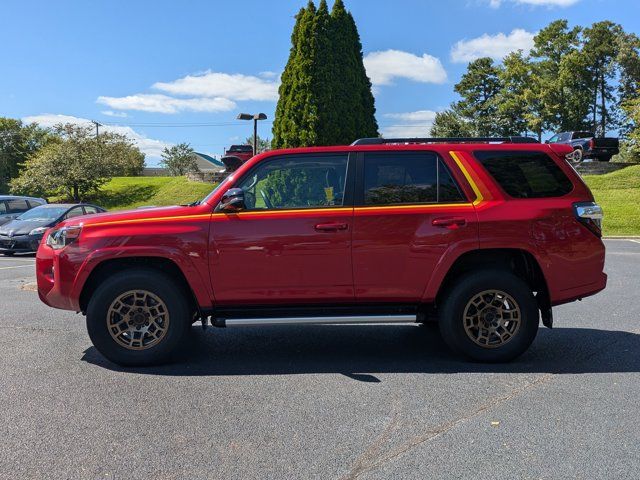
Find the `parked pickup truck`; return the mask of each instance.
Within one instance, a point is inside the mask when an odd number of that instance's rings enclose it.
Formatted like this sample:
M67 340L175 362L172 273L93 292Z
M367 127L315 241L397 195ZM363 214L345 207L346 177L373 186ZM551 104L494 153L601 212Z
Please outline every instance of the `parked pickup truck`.
M226 150L224 155L221 159L225 166L227 172L232 172L236 170L244 163L248 160L253 157L253 147L250 145L233 145L228 149Z
M555 144L564 144L569 145L574 149L573 162L579 162L585 159L594 159L600 161L607 162L611 160L612 156L619 153L619 142L618 138L612 137L596 137L594 133L586 131L574 131L570 132L560 132L551 137L546 143Z

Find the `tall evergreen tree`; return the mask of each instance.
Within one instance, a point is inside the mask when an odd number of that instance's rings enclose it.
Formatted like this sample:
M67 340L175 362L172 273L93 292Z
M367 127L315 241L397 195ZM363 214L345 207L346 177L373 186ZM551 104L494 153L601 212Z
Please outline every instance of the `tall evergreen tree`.
M617 120L616 115L616 110L610 107L615 100L614 93L615 91L611 81L616 75L617 65L616 61L619 44L618 40L623 33L621 26L609 21L601 21L584 30L584 45L582 52L589 76L592 128L600 131L603 136L606 132L607 126L615 126Z
M498 124L497 105L496 99L502 87L501 81L499 77L499 68L495 66L492 58L484 57L473 61L469 64L466 72L455 86L455 90L462 98L456 105L456 110L464 117L471 119L479 136L501 135L503 127Z
M272 144L274 148L351 143L357 137L378 136L374 102L370 83L365 71L362 58L362 49L355 22L341 0L336 1L330 14L325 0L321 0L317 9L311 0L297 15L292 38L292 48L282 78L274 123Z

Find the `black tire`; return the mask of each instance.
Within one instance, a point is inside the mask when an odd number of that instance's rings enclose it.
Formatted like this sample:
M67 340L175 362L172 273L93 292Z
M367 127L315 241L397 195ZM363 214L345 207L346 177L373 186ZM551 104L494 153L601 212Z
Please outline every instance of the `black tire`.
M14 256L14 252L3 252L4 257L5 256L10 257Z
M601 156L596 159L601 162L610 162L612 156Z
M170 360L180 347L191 324L190 310L184 290L169 276L157 270L140 268L123 271L113 275L104 281L93 294L88 305L86 319L88 333L92 342L99 352L114 363L124 366L146 366L162 364ZM132 350L119 344L111 335L107 323L107 317L111 304L121 295L132 290L141 290L150 292L164 302L170 319L166 332L157 344L141 350Z
M492 363L512 361L526 351L535 338L538 330L539 318L536 301L530 288L523 280L508 271L496 270L485 270L464 275L458 278L445 294L439 313L440 332L445 342L453 351L476 361ZM464 314L467 305L474 297L482 292L493 289L498 290L507 294L514 299L520 311L520 326L510 339L500 346L489 347L480 345L470 338L465 329Z

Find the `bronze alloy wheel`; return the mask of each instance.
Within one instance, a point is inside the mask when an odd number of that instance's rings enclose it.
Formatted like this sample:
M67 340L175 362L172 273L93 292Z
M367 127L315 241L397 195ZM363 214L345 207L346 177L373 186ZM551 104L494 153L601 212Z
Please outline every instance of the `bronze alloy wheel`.
M521 313L520 308L514 298L503 291L497 290L487 290L476 294L467 304L463 313L465 333L476 344L484 348L496 348L502 346L514 338L521 326Z
M106 318L107 328L112 338L121 346L131 350L144 350L152 347L160 343L167 333L170 320L168 308L158 296L146 290L132 290L121 294L110 305Z

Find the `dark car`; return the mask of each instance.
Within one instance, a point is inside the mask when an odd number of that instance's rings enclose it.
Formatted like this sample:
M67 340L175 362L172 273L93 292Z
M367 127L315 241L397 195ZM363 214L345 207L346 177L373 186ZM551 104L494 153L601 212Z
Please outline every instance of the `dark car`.
M105 212L106 210L98 206L86 204L48 204L36 207L27 211L0 227L0 252L7 256L17 253L31 253L36 251L45 231L63 221L74 217Z
M579 162L585 159L593 159L606 162L610 161L613 156L619 153L619 139L615 137L597 137L594 133L587 131L573 131L569 132L562 132L558 133L545 142L548 143L565 144L572 147L574 151L572 157L574 162Z
M48 203L43 198L38 198L8 195L0 195L0 226L12 220L21 214L33 208Z

